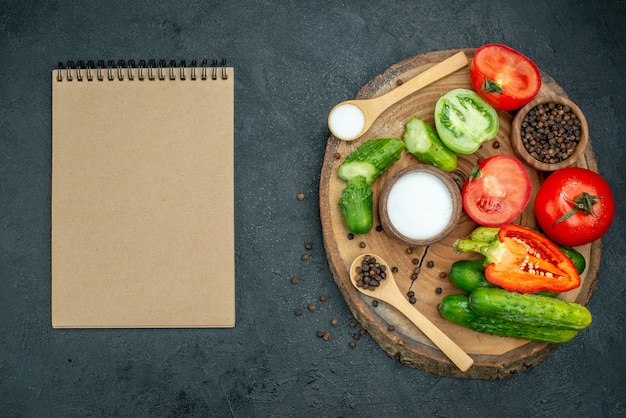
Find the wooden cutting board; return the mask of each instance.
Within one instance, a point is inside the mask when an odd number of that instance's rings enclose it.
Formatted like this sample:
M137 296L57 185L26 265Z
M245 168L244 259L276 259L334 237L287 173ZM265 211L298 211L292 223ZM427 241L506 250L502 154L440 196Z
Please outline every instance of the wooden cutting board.
M405 123L415 115L434 126L434 106L440 96L455 88L471 88L468 66L411 95L384 112L364 136L352 142L342 141L331 135L327 142L320 182L320 209L325 249L335 281L354 316L388 355L405 365L444 376L490 380L507 378L535 366L558 348L558 344L540 343L482 334L451 323L440 317L437 306L445 295L462 292L450 283L446 275L454 261L466 258L479 258L479 255L455 254L453 244L457 239L467 237L477 225L464 212L457 228L444 240L427 247L409 248L390 238L379 226L377 200L383 186L395 173L408 166L421 163L406 151L400 160L373 183L374 199L374 226L369 233L351 238L343 222L337 202L345 183L337 177L337 168L350 153L367 140L382 137L402 137ZM422 333L394 308L356 291L351 284L349 277L349 267L356 256L370 252L380 255L392 267L398 268L395 278L402 292L414 291L417 300L414 306L445 332L474 358L474 366L464 373L457 369ZM394 65L364 86L355 98L363 99L376 97L385 93L460 50L433 52L413 57ZM458 155L458 170L450 175L460 184L479 160L495 155L514 155L509 139L510 126L514 113L499 111L500 127L497 136L471 155ZM587 263L580 287L560 296L566 300L587 304L596 286L601 246L599 240L576 249L585 256ZM532 228L538 228L533 210L535 195L546 174L527 168L533 183L533 191L529 205L522 215L513 222ZM542 87L538 95L567 95L552 77L542 72ZM597 166L590 143L575 165L597 171ZM469 60L473 57L475 49L463 49ZM417 280L410 277L421 263ZM577 344L576 338L567 344Z

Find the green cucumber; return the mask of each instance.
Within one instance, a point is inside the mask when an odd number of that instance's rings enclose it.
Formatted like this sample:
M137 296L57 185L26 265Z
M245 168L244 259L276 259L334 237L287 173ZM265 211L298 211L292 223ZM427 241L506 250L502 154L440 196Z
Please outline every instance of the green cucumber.
M449 280L460 289L469 293L479 287L492 287L496 286L488 281L485 276L483 262L482 260L457 260L452 265L449 272Z
M523 323L508 321L504 321L478 315L470 308L469 296L460 294L452 294L444 297L439 306L439 311L443 318L454 323L471 329L479 332L506 337L536 341L554 343L563 343L569 341L577 335L578 330L562 329L547 327L541 327L531 326Z
M449 274L450 281L460 289L470 293L475 289L479 287L496 287L495 285L487 280L484 271L484 262L480 260L457 260L452 265ZM553 297L557 297L560 293L545 291L540 291L535 294Z
M341 211L344 222L348 230L355 234L363 234L369 232L373 224L373 192L370 185L363 176L357 176L349 180L342 192L338 203Z
M557 245L560 250L571 259L575 266L579 275L585 271L586 265L586 261L583 255L575 249L571 247L568 247Z
M407 123L403 138L405 145L407 151L426 164L432 165L446 172L453 172L457 167L457 156L444 145L434 128L419 118L414 117Z
M470 308L478 315L500 320L518 322L532 326L579 330L588 327L592 320L591 313L582 305L556 298L532 294L523 294L498 288L479 287L470 293Z
M367 141L361 145L347 157L345 161L338 166L338 177L347 182L354 177L363 176L366 180L369 185L379 176L385 172L392 164L399 160L405 147L404 142L397 138L379 138Z

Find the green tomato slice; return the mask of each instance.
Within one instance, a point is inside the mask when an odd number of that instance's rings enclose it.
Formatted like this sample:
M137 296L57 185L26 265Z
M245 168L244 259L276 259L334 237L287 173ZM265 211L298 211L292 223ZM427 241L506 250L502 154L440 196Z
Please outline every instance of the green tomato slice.
M473 90L459 88L451 91L442 96L436 104L434 118L437 131L442 142L452 151L461 154L472 154L480 147L481 143L489 140L496 136L499 129L499 118L496 110Z

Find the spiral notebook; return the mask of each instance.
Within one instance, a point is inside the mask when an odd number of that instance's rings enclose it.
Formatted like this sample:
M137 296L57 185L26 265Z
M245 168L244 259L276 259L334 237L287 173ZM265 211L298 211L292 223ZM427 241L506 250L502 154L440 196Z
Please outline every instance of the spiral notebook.
M52 73L51 314L53 328L176 328L233 327L235 322L234 211L234 69L223 62L200 63L141 61L93 62L62 63Z

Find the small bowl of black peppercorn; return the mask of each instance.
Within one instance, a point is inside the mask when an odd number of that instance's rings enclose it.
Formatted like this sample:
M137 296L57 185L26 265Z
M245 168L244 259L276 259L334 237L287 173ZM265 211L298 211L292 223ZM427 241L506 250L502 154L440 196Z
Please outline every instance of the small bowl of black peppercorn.
M511 144L518 157L531 167L544 172L555 171L573 164L577 161L584 151L589 140L588 125L585 116L579 107L569 99L561 96L538 96L519 110L513 120L510 134Z

